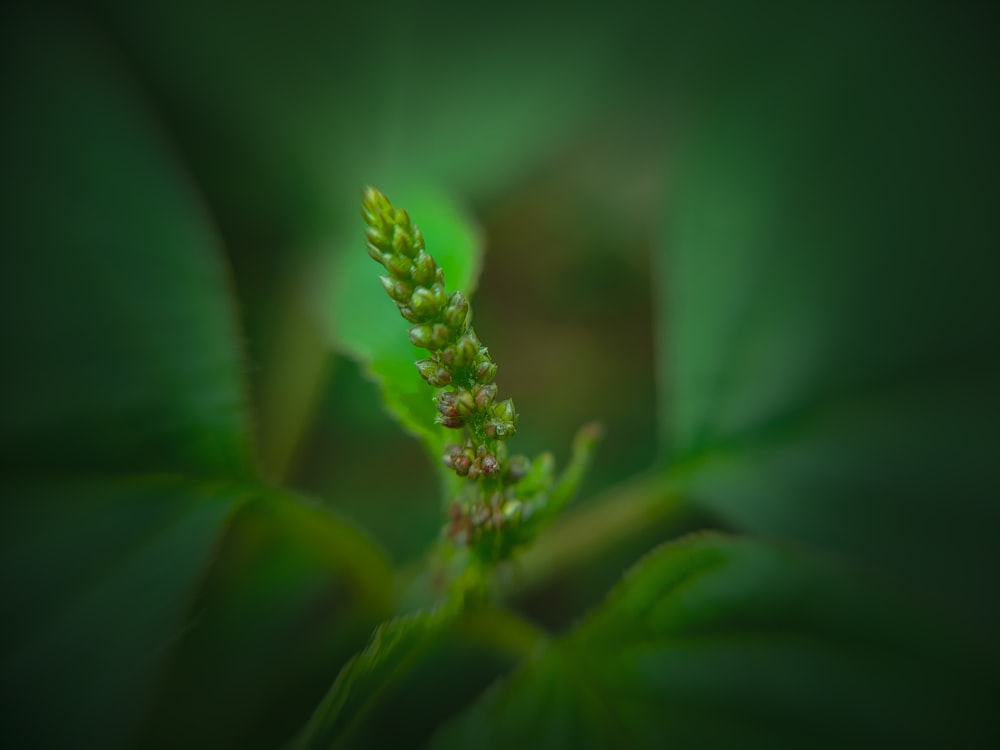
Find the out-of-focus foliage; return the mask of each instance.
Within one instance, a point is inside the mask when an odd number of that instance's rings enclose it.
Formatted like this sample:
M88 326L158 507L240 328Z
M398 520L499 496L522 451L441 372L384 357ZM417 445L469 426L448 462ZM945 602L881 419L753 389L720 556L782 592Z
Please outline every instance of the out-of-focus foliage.
M967 746L997 744L988 696L995 694L998 546L996 346L1000 179L996 30L990 9L976 4L643 3L626 7L514 5L176 2L41 1L0 8L0 303L2 494L0 505L0 687L6 708L2 746L277 747L296 738L311 715L318 744L498 744L532 746L714 744L818 744L939 746L958 727ZM406 341L364 253L358 189L375 183L408 207L455 287L474 287L482 239L488 250L475 302L477 330L501 366L498 380L523 413L514 450L532 454L567 444L575 426L597 416L610 426L591 488L605 493L584 501L496 580L509 599L407 637L389 637L431 616L413 610L434 601L436 571L421 564L440 526L439 489L422 448L384 413L377 390L331 350ZM688 527L726 526L733 535L674 542L647 557L590 617L584 616L628 565ZM426 388L398 351L391 380L402 393ZM523 617L564 632L545 639Z
M981 723L957 722L953 681L971 673L970 652L946 630L849 570L773 544L705 534L668 544L643 559L587 620L527 664L470 711L446 727L432 745L436 748L499 747L563 748L754 747L838 747L859 742L874 747L900 743L914 748L978 739L990 717L984 696L976 714L963 705L957 715L975 715Z

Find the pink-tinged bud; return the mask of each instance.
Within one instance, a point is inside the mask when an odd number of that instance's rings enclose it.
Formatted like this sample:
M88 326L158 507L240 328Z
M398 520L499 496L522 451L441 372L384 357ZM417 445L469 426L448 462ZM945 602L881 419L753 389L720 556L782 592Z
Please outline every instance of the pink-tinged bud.
M435 422L447 428L462 428L466 420L464 418L456 416L448 416L441 414L435 415Z
M456 395L454 391L446 391L438 394L435 398L436 409L443 415L448 416L457 416L458 414L456 403Z
M431 290L423 287L417 287L412 294L410 304L415 311L426 319L434 317L440 312L441 306L438 300Z
M475 373L476 380L480 383L488 383L493 380L497 372L498 366L487 359L485 359L478 362L476 366Z
M417 325L410 328L409 333L409 339L413 345L422 348L429 348L433 340L433 328L429 325Z
M440 351L440 357L445 366L452 369L455 369L455 345L451 345L444 348Z
M452 335L451 331L444 325L439 323L433 324L433 337L432 342L433 346L428 348L436 349L440 349L446 346L451 339Z
M414 260L413 265L412 278L416 284L427 287L431 286L436 280L439 270L433 258L428 254L420 252Z
M442 458L442 463L449 468L453 469L459 476L467 476L472 460L467 450L460 446L455 444L447 446L445 455Z
M453 462L453 468L458 476L468 476L471 470L472 462L467 455L461 454L463 455L456 456Z
M474 388L474 394L475 402L479 410L484 410L492 404L497 394L497 387L494 383L489 385L481 385Z
M455 417L464 419L474 413L475 409L475 403L470 392L463 390L445 391L438 394L435 398L436 407L442 416L447 417Z
M500 465L495 456L491 454L486 454L479 462L481 470L484 475L492 477L498 474L500 469Z
M415 364L421 376L433 387L442 387L452 383L452 376L450 372L434 359L424 359L416 362Z
M411 279L413 272L413 266L406 257L399 255L394 255L389 257L384 264L391 276L397 279L406 281Z

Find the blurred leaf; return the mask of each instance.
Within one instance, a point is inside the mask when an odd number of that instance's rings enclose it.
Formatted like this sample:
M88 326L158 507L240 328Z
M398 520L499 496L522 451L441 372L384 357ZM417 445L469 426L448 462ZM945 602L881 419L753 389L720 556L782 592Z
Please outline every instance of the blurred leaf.
M188 605L230 512L247 494L246 488L218 483L210 485L179 478L149 477L117 480L37 481L4 487L8 497L0 507L0 582L6 601L0 641L0 682L9 714L0 731L1 744L11 747L125 746L150 701L170 649L182 627Z
M841 567L773 544L706 534L665 545L636 565L600 608L571 633L558 640L442 730L431 745L436 748L483 748L842 747L938 747L982 738L992 713L981 684L954 681L968 666L969 654L944 631L882 588Z
M419 436L436 462L444 443L450 441L449 431L435 424L434 392L418 374L413 362L427 356L426 352L411 345L408 338L409 323L401 317L395 303L387 296L378 279L385 272L365 251L364 226L359 214L352 241L344 240L344 251L337 255L327 307L336 343L366 366L368 373L380 384L385 404L406 429ZM476 228L461 210L441 192L429 186L411 186L388 194L395 205L405 208L424 236L427 250L443 269L447 291L460 290L471 298L481 264L482 241Z
M537 645L539 636L532 626L501 610L482 610L460 613L451 606L400 617L379 627L368 646L346 665L300 736L297 749L322 748L421 747L442 720L464 708L491 681Z
M997 128L997 110L983 104L995 96L980 40L960 14L894 14L878 5L850 14L817 13L797 35L778 41L784 66L765 57L740 69L741 87L701 107L678 147L659 281L665 291L660 333L662 424L673 462L687 467L690 494L744 528L784 535L844 553L891 573L963 615L995 621L1000 614L993 573L1000 565L997 474L991 457L1000 453L1000 433L994 428L1000 371L990 345L997 313L995 248L1000 240Z
M265 3L150 2L141 9L121 0L88 1L157 92L166 112L225 219L263 229L279 228L297 234L335 230L354 219L353 200L360 185L369 180L390 191L392 181L418 179L440 181L467 194L489 192L526 174L553 149L603 114L616 85L609 72L616 59L618 31L598 8L580 7L571 15L525 2L519 11L484 16L461 4L357 6L305 0L286 7ZM529 12L533 23L522 23Z
M273 748L285 741L302 725L342 665L366 641L373 627L390 613L392 582L385 557L360 534L322 509L309 506L291 496L273 491L258 493L234 518L193 608L192 623L177 648L140 741L143 747L207 747Z
M0 90L5 112L0 128L0 247L0 345L6 358L0 395L2 464L8 474L128 471L245 475L250 471L248 428L236 327L218 243L205 211L132 81L121 74L103 41L75 13L51 8L34 11L16 5L5 7L0 41L3 57Z
M5 620L2 645L3 685L19 717L6 728L15 744L121 746L133 739L147 713L153 712L143 743L215 746L217 740L266 746L291 734L340 666L388 611L392 588L386 559L356 532L322 512L254 484L229 482L251 472L240 357L225 273L207 217L139 92L107 50L107 41L75 12L56 6L39 11L8 7L3 31L3 94L12 111L2 124L3 245L19 250L4 256L2 342L12 365L5 369L4 459L20 477L2 506L4 581L17 614ZM235 503L253 500L239 512L196 601L196 592ZM189 625L185 619L194 599L197 616ZM42 478L48 474L65 474L59 484Z

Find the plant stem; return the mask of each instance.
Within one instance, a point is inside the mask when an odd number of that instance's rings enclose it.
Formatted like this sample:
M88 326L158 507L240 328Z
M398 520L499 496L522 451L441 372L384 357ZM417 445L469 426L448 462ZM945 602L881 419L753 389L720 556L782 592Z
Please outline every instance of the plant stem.
M675 513L679 518L689 510L676 488L676 480L660 469L639 475L605 491L572 513L562 517L541 533L533 545L518 556L513 564L513 574L498 582L499 592L506 597L538 587L554 576L604 552L632 536Z

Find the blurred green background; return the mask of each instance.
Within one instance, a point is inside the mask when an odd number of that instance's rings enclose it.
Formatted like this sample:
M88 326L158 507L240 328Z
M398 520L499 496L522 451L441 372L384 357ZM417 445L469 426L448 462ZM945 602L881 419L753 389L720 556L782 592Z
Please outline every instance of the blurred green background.
M0 137L0 341L3 353L2 459L3 697L13 717L0 735L11 746L276 747L291 737L378 622L411 606L420 567L442 524L436 469L417 439L396 425L346 341L356 311L336 305L356 256L369 275L356 292L395 315L364 252L358 190L372 183L413 214L435 255L465 241L486 252L468 258L477 330L500 366L497 382L522 414L513 449L531 455L550 448L563 465L576 427L598 418L608 431L581 493L578 524L554 531L543 577L510 584L509 605L552 634L568 630L645 551L690 529L731 529L787 540L846 560L910 593L980 643L1000 624L997 468L998 95L994 13L981 3L834 5L680 2L574 6L295 2L48 2L3 6ZM475 634L468 658L452 656L438 692L446 719L517 661L502 642ZM613 509L665 482L685 499L646 515L615 516ZM429 709L416 742L430 736L437 719ZM402 319L384 335L405 337Z

